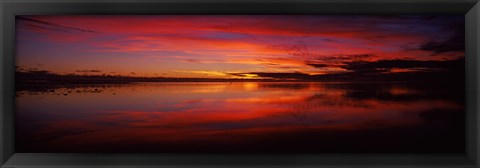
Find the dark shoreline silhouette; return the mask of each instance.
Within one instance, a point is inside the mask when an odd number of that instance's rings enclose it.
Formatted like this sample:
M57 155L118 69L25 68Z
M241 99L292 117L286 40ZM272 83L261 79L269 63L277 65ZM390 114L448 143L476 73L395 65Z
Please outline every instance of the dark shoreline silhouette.
M79 71L77 72L85 72L85 74L57 74L50 71L31 68L24 68L16 67L15 77L16 87L17 91L27 90L34 91L42 91L50 89L66 87L70 88L79 87L118 85L122 85L143 82L341 82L364 83L389 83L393 82L410 83L424 83L430 86L440 87L445 89L454 88L461 90L465 88L465 71L464 69L465 61L463 58L455 60L440 62L442 61L426 61L388 60L372 62L351 62L345 68L351 71L340 73L312 75L298 72L282 73L260 72L232 73L229 74L238 78L186 78L164 77L141 77L114 75L89 75L88 72L92 72L97 73L102 71L97 70ZM397 68L426 68L416 71L391 73L386 69ZM255 79L247 78L247 74L253 74L259 77Z
M276 73L268 72L256 72L234 73L229 73L229 75L238 77L236 78L186 78L164 77L141 77L114 75L87 75L88 72L100 73L100 70L83 70L77 72L83 72L86 74L68 74L64 75L54 73L50 71L31 68L24 68L16 67L15 78L17 84L108 84L118 84L138 82L287 82L381 82L390 82L394 81L399 82L441 82L442 84L449 83L455 83L460 86L463 85L465 78L465 60L462 58L459 59L446 61L426 61L404 60L383 60L371 62L357 61L348 63L343 67L348 72L338 73L313 75L299 72ZM391 73L392 68L406 68L411 71ZM259 78L253 79L246 77L251 74L258 76Z
M239 78L178 78L156 77L142 77L122 76L118 75L114 76L110 75L78 75L74 74L68 75L62 75L53 73L46 71L33 71L21 72L17 71L15 74L15 79L17 84L117 84L139 82L431 82L435 81L462 82L464 81L464 73L459 71L422 72L408 72L385 74L353 74L349 73L337 74L311 75L300 73L258 73L261 78L259 79Z
M100 75L62 75L56 74L46 71L34 71L22 72L18 71L16 74L16 85L15 89L17 93L21 91L26 91L34 93L45 92L50 92L56 89L63 88L71 89L92 88L97 88L120 87L132 84L146 82L170 82L174 83L189 82L221 82L225 83L244 82L258 82L279 83L265 85L265 87L286 87L283 82L298 82L298 85L288 85L289 88L293 86L301 88L303 82L349 83L348 87L360 87L362 88L369 87L373 88L372 93L379 93L375 89L380 86L387 85L390 83L398 83L404 85L419 87L423 90L429 90L429 88L434 88L448 92L448 96L453 97L459 100L463 100L465 88L465 82L464 73L460 71L450 71L422 73L404 73L377 75L363 75L353 76L346 74L318 75L303 79L285 79L280 77L275 79L234 79L208 78L173 78L151 77L136 77L122 76ZM334 87L337 85L330 85L329 86ZM457 91L448 91L453 89ZM379 96L375 94L370 96ZM340 85L345 87L345 84ZM262 83L260 86L264 86Z

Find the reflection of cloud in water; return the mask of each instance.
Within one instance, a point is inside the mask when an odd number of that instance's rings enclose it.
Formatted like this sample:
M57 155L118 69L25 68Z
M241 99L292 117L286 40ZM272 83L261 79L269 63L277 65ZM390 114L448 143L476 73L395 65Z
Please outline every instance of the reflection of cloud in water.
M407 95L420 94L421 92L417 90L410 89L405 87L393 87L389 89L390 94L395 95L393 96Z
M219 93L225 91L225 90L227 87L227 85L221 84L210 84L206 85L203 85L194 89L184 90L175 90L176 93Z
M256 97L248 98L234 98L225 100L225 102L230 103L251 103L270 104L283 104L300 103L305 101L305 96L287 95L289 96L277 96L273 95L272 97L262 97L254 98Z
M285 83L281 82L283 83L260 83L259 86L265 89L266 88L275 89L286 90L284 89L301 90L308 89L309 87L313 85L314 84L308 83L299 83L293 82L289 83Z
M227 140L232 142L249 137L273 134L283 134L310 131L338 131L355 130L359 131L420 126L430 122L423 113L429 111L428 118L434 118L435 111L443 110L449 112L440 120L447 120L451 112L458 113L463 111L462 105L453 100L423 96L418 99L419 93L405 85L399 86L386 84L377 86L361 85L309 83L191 83L144 83L115 87L104 87L101 92L90 92L94 87L69 89L63 88L57 89L53 92L67 92L71 90L86 90L80 94L73 93L60 98L57 94L44 95L41 100L38 95L21 94L17 99L19 103L17 114L20 126L27 118L30 124L39 129L35 131L19 127L23 133L21 138L46 137L46 146L58 143L63 144L69 142L74 145L86 144L99 144L113 142L121 144L133 141L137 143L214 142ZM432 90L426 89L422 95ZM112 96L113 92L120 93ZM352 95L353 92L361 95ZM400 95L402 99L395 98Z

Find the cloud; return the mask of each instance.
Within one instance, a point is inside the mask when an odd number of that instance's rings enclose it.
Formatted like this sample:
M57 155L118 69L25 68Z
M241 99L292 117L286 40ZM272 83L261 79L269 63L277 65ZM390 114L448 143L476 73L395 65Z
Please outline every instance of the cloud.
M346 62L346 65L342 66L342 68L352 71L357 72L381 72L388 71L394 68L398 69L401 68L416 68L417 70L426 69L442 69L444 70L458 67L458 65L461 65L462 59L457 60L445 61L430 61L408 60L382 60L370 62L362 61Z
M253 75L264 78L283 79L304 79L309 78L310 75L298 72L290 73L278 73L260 72L251 72L247 73L230 73L228 74L242 77L250 75Z
M102 71L99 70L76 70L76 72L85 73L97 73Z
M450 33L451 32L454 32L448 38L442 41L429 41L419 46L420 49L426 51L431 51L436 55L443 53L450 52L464 52L465 48L465 29L464 24L457 24L459 25L455 25L448 29Z
M457 22L463 22L463 16L448 17L412 16L284 16L277 15L273 16L215 16L161 15L159 16L22 16L17 19L24 23L19 25L19 46L24 46L19 56L20 61L34 58L45 55L50 57L45 62L65 62L64 67L86 67L93 62L110 62L115 63L102 65L101 69L110 69L120 73L128 73L133 70L145 74L164 74L171 77L181 74L170 71L172 69L228 72L260 72L269 73L273 72L313 74L338 73L343 72L348 68L357 72L356 66L365 67L358 64L380 60L407 59L418 60L433 59L438 60L449 59L462 54L454 53L443 54L444 50L457 50L458 47L445 47L442 40L452 35L453 28L445 29ZM384 68L380 71L394 70L396 72L406 71L398 67ZM416 49L412 51L404 51L405 44L415 45ZM205 76L209 73L190 73L191 76ZM431 58L432 51L442 54L438 57ZM132 70L117 65L131 65ZM418 47L425 42L432 42L424 44L422 50ZM72 43L58 44L67 41ZM411 67L418 70L422 68ZM32 43L40 41L44 43Z
M328 64L313 63L308 63L305 65L307 65L317 68L322 68L332 66Z
M221 77L227 76L227 74L222 72L216 71L211 71L195 70L175 70L175 72L187 73L196 74L200 74L208 76L212 76Z
M416 80L424 80L415 75L418 75L428 73L435 74L435 76L442 76L446 77L449 75L462 75L464 68L464 59L455 59L457 60L441 61L436 61L432 60L428 61L410 60L381 60L369 62L367 61L358 61L346 62L341 66L332 68L341 68L344 70L336 70L335 73L321 73L291 72L256 72L234 73L230 73L230 75L240 76L251 75L256 75L263 78L280 79L307 80L352 80L355 78L361 78L378 76L382 76L386 79L393 79L398 80L402 79L409 80L415 79ZM327 65L319 64L311 64L310 66L321 68L331 68ZM406 73L410 76L405 76Z
M29 18L31 17L16 16L17 19L29 22L30 23L26 25L33 28L38 28L52 31L69 32L75 32L94 33L99 33L96 31L87 29L83 29L74 27L66 26L50 22Z
M363 60L374 57L376 56L373 54L335 54L337 55L333 55L327 56L329 55L323 56L321 56L317 58L318 60L325 61L339 61L356 60Z

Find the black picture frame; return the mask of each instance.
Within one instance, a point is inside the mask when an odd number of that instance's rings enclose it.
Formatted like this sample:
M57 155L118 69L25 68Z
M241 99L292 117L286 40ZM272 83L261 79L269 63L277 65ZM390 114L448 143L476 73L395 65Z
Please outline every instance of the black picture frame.
M89 0L3 0L0 3L1 18L0 65L1 110L0 115L0 163L2 168L51 167L183 167L314 167L411 167L440 167L476 168L480 167L479 132L479 107L480 101L479 97L480 37L480 0L275 0L232 0L228 1L215 0ZM264 154L249 155L245 154L222 155L218 154L126 154L119 153L103 154L57 153L16 153L14 148L15 140L14 116L15 92L14 72L15 58L15 15L59 15L61 14L80 15L105 14L238 14L409 14L465 14L466 32L465 36L466 46L466 145L464 154L278 154L274 155Z

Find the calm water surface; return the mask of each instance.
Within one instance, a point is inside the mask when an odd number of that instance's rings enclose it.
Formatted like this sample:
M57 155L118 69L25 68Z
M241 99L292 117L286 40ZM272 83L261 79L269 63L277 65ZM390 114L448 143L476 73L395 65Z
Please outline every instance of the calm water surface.
M243 82L196 83L178 82L176 83L141 83L112 85L60 86L17 90L16 103L16 152L217 152L394 152L464 152L464 109L463 94L436 85L413 83L355 83Z

